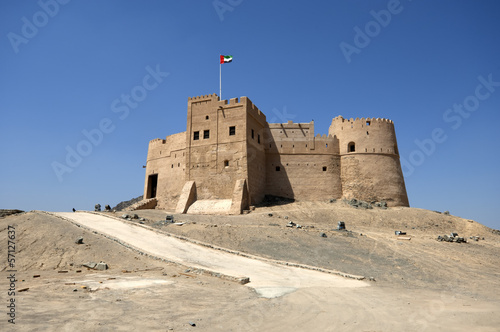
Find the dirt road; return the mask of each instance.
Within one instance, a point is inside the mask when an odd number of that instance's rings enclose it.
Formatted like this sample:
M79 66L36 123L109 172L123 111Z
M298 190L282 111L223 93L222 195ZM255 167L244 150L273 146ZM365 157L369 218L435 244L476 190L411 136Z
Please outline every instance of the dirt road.
M269 298L278 297L295 291L301 288L315 287L330 288L353 288L370 286L367 282L349 279L326 273L270 263L215 250L184 241L158 233L153 230L105 216L82 212L77 213L56 213L56 215L70 219L81 225L124 242L146 253L191 267L204 269L235 277L249 277L251 282L246 285L255 289L260 296Z

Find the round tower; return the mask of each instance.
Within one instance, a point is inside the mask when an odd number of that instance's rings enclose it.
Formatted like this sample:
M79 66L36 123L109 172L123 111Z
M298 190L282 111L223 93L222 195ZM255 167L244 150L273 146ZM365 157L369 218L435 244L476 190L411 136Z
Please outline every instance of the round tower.
M339 141L341 164L341 178L343 198L349 199L354 198L366 201L386 201L389 206L409 206L407 194L400 162L394 126L392 120L376 118L344 119L341 115L333 119L329 131L329 135L336 136Z

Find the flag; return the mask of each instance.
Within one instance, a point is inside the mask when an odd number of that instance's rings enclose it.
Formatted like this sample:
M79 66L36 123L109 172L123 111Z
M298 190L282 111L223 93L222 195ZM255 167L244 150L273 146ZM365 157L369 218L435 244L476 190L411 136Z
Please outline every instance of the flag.
M228 63L232 62L232 58L234 58L230 55L228 56L220 55L220 61L221 65L223 63Z

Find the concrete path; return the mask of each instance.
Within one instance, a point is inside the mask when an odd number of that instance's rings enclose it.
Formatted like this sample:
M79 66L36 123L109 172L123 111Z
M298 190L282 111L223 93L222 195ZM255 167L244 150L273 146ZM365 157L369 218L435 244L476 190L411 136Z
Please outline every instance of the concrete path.
M240 256L205 247L157 233L153 230L142 227L112 218L95 214L78 212L80 213L53 213L57 215L70 219L78 224L110 236L152 255L192 267L205 269L236 277L249 277L251 282L245 285L254 288L261 296L271 298L281 296L301 288L314 287L343 288L366 287L368 283L322 272L270 263Z

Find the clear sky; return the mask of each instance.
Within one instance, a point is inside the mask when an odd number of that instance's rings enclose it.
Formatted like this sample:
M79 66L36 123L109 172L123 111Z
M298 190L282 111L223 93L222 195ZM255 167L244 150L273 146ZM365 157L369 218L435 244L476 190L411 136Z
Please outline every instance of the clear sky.
M3 0L0 4L0 111L0 208L37 209L50 211L93 208L96 203L112 205L142 194L143 190L148 141L185 130L187 97L219 92L219 54L233 55L233 62L222 66L223 99L247 96L265 113L269 122L308 122L314 119L317 133L325 134L334 116L388 118L394 120L410 204L414 207L444 211L500 229L500 219L496 208L499 203L500 81L500 1L428 0L312 1L226 0L145 1L49 0L33 1Z

